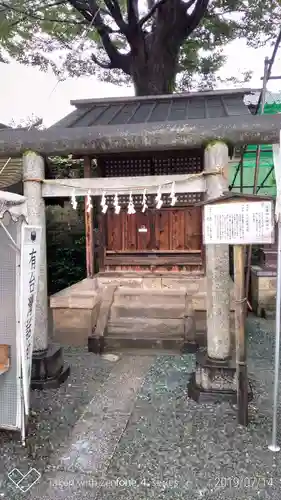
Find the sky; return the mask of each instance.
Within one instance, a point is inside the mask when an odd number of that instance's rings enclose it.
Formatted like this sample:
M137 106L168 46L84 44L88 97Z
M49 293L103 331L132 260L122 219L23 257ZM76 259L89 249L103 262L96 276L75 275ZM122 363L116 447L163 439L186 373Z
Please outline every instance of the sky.
M43 118L44 125L48 127L73 110L69 100L92 98L133 96L133 87L120 87L100 81L94 76L90 77L70 78L65 81L58 83L57 78L51 73L44 73L35 68L23 66L14 62L8 65L0 64L1 77L0 82L0 122L9 125L13 121L17 124L22 120L33 115ZM260 78L263 74L264 60L266 56L270 57L273 49L269 47L254 50L246 47L245 42L237 40L226 47L227 62L221 73L222 77L232 76L236 70L238 72L250 69L254 72L252 80L246 87L258 89L262 86ZM281 48L276 59L272 74L281 75ZM275 93L281 90L281 80L269 82L268 89Z

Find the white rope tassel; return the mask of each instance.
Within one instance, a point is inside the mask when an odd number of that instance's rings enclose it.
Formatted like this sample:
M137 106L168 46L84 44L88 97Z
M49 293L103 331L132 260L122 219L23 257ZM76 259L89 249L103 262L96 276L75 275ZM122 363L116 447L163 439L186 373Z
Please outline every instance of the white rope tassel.
M161 197L161 186L158 187L157 195L155 199L156 207L156 209L161 209L162 205L163 205L163 201Z
M136 213L134 206L133 197L132 198L132 193L130 193L129 198L128 209L127 213L131 215Z
M115 213L118 214L120 213L121 207L119 204L118 195L118 193L116 193L114 197L114 201L113 205L115 210Z
M89 214L93 208L91 197L91 193L89 189L87 196L86 206L86 210Z
M74 189L71 197L71 204L73 209L76 210L77 208L78 203L77 202L75 192L75 191Z
M175 195L175 182L173 182L172 185L170 197L171 201L170 203L172 207L173 206L175 205L177 201L177 197Z
M105 214L107 212L108 206L106 202L106 195L107 194L103 193L101 201L102 213Z
M142 212L144 213L148 208L147 202L146 189L144 189L142 201Z

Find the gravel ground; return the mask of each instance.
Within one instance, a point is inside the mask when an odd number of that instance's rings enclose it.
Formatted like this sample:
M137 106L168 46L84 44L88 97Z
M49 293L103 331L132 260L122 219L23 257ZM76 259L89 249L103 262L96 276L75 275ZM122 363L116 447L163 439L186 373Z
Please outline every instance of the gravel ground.
M53 476L54 486L59 489L56 497L61 499L136 500L161 499L208 500L276 500L281 498L281 483L280 454L273 454L267 449L271 439L272 409L272 393L274 354L274 322L252 318L248 319L249 355L249 370L254 392L254 399L249 408L250 423L247 429L237 426L235 408L228 404L212 405L197 404L187 398L187 385L194 366L193 355L177 356L157 356L145 378L113 457L104 471L79 472L79 478L70 472L58 472ZM114 364L77 350L72 350L67 354L72 366L72 374L68 384L57 391L32 394L32 426L33 432L28 449L24 450L9 434L0 434L1 459L3 476L12 468L20 465L23 472L32 466L41 471L51 468L53 451L57 453L62 442L66 440L74 425L100 385L107 379ZM10 488L8 499L22 498L22 494L18 496ZM281 411L278 419L281 426ZM63 485L58 486L61 477ZM95 440L94 432L90 439Z
M114 364L87 352L83 349L67 348L64 351L65 362L71 365L71 374L65 383L58 390L38 391L31 391L31 408L29 437L26 448L21 446L20 437L15 433L0 431L0 497L12 499L17 497L6 478L7 473L17 466L25 474L32 466L42 474L50 462L53 452L57 450L68 437L77 421L94 395L97 389L108 377ZM24 497L21 492L19 498Z
M187 399L186 388L190 374L194 368L194 359L191 355L178 358L163 357L156 360L146 379L138 398L123 438L107 472L104 484L98 494L99 500L117 500L178 499L234 500L281 499L281 471L279 466L280 454L273 454L268 449L271 437L273 365L274 361L274 346L273 341L274 321L258 320L252 317L248 322L249 348L249 369L254 391L254 399L250 406L250 424L247 429L237 426L235 408L228 404L212 405L199 405Z

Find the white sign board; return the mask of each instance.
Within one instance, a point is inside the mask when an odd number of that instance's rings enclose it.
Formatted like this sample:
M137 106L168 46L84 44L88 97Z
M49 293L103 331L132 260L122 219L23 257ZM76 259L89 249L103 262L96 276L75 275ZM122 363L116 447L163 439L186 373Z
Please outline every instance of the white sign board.
M270 244L274 242L274 229L273 206L271 201L254 201L252 202L234 202L205 205L204 208L203 235L205 244L227 244L231 245Z
M21 357L22 371L23 391L25 411L27 416L29 412L29 397L32 361L33 343L35 324L36 303L40 266L40 251L42 228L23 224L22 226L21 245L21 278L20 301L21 325Z

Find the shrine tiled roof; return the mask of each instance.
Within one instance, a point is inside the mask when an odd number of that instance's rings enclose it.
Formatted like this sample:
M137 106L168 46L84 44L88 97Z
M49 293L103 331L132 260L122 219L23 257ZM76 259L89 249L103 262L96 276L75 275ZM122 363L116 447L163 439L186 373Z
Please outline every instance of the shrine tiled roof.
M256 91L249 89L235 89L231 90L222 90L175 94L160 96L136 97L128 97L104 99L88 99L71 101L71 105L75 106L75 110L51 127L67 127L65 128L116 125L131 125L161 122L163 123L168 122L187 121L225 117L241 116L250 114L249 108L244 101L245 96L251 94Z

